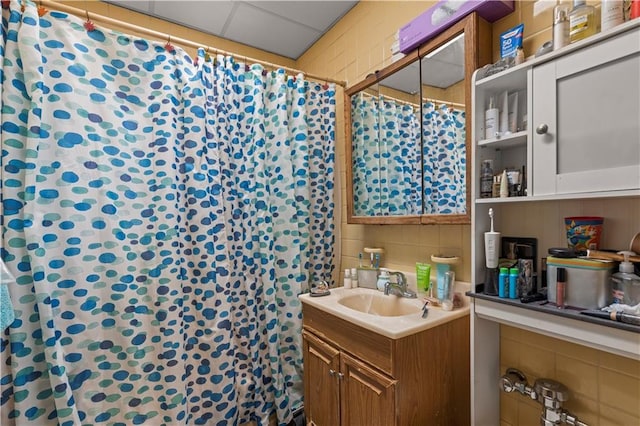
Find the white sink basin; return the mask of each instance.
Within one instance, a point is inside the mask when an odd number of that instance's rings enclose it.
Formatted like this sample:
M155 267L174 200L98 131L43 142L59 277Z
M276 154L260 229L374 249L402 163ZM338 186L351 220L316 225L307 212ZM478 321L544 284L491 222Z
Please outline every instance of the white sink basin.
M386 296L383 294L370 293L349 295L346 291L344 296L338 299L338 303L348 308L364 313L372 315L390 317L409 315L417 315L422 312L421 307L416 305L412 299L400 298L396 296Z
M464 292L470 289L468 283L456 282L456 292L462 293L464 306L450 311L445 311L439 307L428 307L429 312L426 318L422 318L422 308L425 301L421 298L413 299L403 298L393 295L386 295L375 289L359 288L345 289L341 287L331 289L329 295L320 297L311 297L309 293L298 296L302 303L316 308L340 318L387 337L397 339L428 329L458 318L469 315L469 306L468 297L464 296Z

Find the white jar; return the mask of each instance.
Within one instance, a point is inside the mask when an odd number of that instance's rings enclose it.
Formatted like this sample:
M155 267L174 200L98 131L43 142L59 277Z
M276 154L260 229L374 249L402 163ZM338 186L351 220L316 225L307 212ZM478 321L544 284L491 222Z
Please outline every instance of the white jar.
M344 272L344 276L343 287L346 289L351 288L352 286L351 270L349 269L345 269Z

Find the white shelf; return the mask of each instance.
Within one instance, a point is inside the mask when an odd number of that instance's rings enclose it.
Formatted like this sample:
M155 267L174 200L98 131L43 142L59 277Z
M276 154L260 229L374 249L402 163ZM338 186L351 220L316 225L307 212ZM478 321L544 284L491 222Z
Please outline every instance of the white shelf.
M636 197L640 196L640 190L618 190L616 191L610 191L581 193L559 194L540 196L526 196L502 198L483 198L474 200L476 204L490 204L513 203L527 202L546 201L568 200L577 199L608 198L619 198Z
M500 149L520 147L525 147L527 143L527 139L528 131L524 130L511 134L507 135L497 138L486 139L478 141L478 146L482 148L489 147L495 149Z
M640 334L632 332L577 320L524 309L520 307L508 305L482 299L473 298L473 311L478 317L538 333L629 358L640 360Z
M640 20L635 19L626 22L606 31L597 34L559 49L538 57L529 58L523 63L487 77L478 79L478 75L482 72L482 68L475 71L473 77L475 86L483 90L500 90L511 89L515 87L526 87L526 71L535 65L539 65L583 48L590 45L599 43L599 42L627 31L640 25Z

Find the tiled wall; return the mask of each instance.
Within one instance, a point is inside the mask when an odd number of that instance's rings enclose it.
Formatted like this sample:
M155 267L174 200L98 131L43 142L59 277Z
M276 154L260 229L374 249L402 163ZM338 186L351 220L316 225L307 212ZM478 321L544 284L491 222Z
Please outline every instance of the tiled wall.
M532 384L539 377L551 378L565 384L574 393L565 407L591 426L626 425L640 426L640 362L617 356L503 325L501 335L501 372L510 366L523 370ZM346 80L350 87L368 74L389 64L391 59L390 48L397 29L431 6L432 2L361 2L353 10L299 60L299 67L313 73ZM338 144L342 214L341 229L342 253L341 260L342 268L356 266L358 253L364 246L379 245L386 249L385 266L412 271L416 261L424 261L433 253L442 252L462 256L462 263L456 267L458 279L470 280L470 225L406 225L400 226L350 225L346 223L346 202L345 191L343 113L338 112ZM567 216L594 215L606 217L601 246L622 249L628 247L631 237L640 230L640 197L631 199L575 200L505 205L501 208L503 233L515 236L537 236L541 254L548 248L566 245L563 218ZM525 26L524 46L526 56L532 56L542 43L552 38L551 26L552 18L551 9L533 17L533 1L518 1L514 12L493 25L494 46L502 32L522 22ZM522 396L502 394L501 399L501 425L539 425L540 405ZM498 58L498 50L494 48L494 59ZM592 5L599 6L599 2L589 1Z
M508 367L519 368L527 377L527 381L531 385L539 378L551 378L567 386L571 392L569 400L562 405L581 421L591 426L640 426L640 362L626 358L516 328L501 325L500 367L503 373ZM538 426L541 412L541 405L527 397L516 392L507 394L502 392L500 397L501 405L501 426Z

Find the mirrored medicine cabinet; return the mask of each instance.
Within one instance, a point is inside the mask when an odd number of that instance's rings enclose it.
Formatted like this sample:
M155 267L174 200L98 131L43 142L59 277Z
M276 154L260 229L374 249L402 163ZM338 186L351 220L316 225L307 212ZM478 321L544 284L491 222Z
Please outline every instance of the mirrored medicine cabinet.
M377 224L470 224L471 81L472 73L479 67L491 61L491 26L476 14L472 13L387 67L370 75L364 80L345 90L347 198L347 223Z

